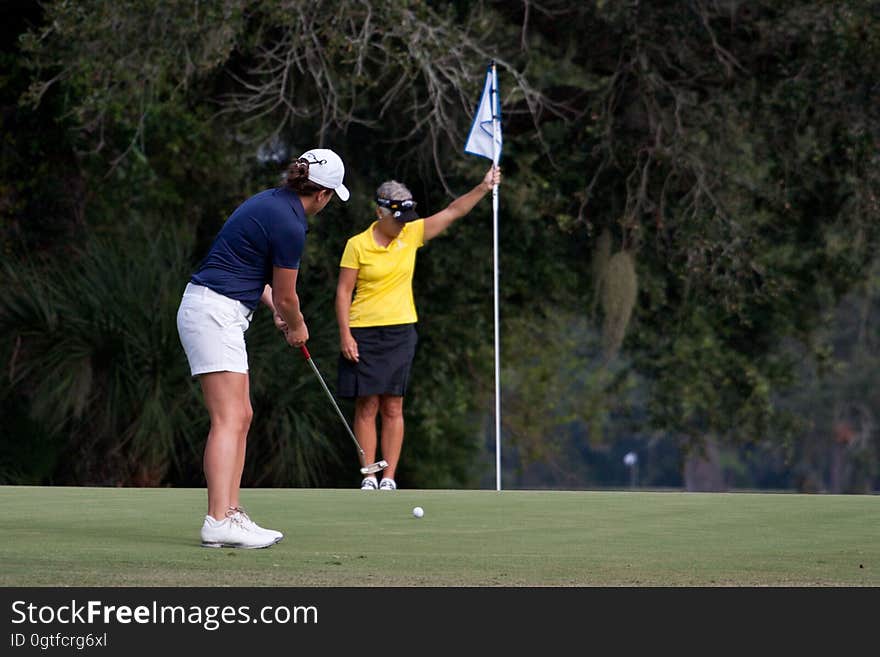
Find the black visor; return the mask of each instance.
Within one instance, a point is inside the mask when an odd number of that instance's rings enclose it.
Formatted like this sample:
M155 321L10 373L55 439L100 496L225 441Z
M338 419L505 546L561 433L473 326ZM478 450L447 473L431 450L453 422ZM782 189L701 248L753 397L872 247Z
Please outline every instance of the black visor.
M388 199L379 197L375 200L379 206L388 209L396 220L404 223L412 221L419 217L415 210L416 204L415 200L409 199L402 200Z

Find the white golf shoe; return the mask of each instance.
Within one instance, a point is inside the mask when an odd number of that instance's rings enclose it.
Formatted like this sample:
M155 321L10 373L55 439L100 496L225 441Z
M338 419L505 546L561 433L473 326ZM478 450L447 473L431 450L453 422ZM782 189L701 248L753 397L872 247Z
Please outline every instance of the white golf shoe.
M383 478L379 486L379 490L391 490L389 491L397 490L397 486L395 480L391 478Z
M363 479L361 485L361 490L377 490L378 486L378 482L376 476L368 476Z
M228 515L240 514L242 522L249 530L265 534L274 539L274 542L280 542L285 536L279 531L261 527L251 519L243 507L230 508Z
M236 513L221 520L216 520L211 515L206 515L201 531L201 546L206 547L223 547L253 549L269 547L278 541L262 532L252 529L246 525L240 513Z

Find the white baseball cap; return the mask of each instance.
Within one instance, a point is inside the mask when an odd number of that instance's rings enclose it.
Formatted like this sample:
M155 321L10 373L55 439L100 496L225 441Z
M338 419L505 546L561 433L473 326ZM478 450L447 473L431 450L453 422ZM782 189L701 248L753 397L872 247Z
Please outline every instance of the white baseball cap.
M349 190L343 183L345 168L341 159L333 150L320 148L306 151L300 157L309 161L309 167L308 180L329 189L333 189L339 198L343 201L347 201L350 196Z

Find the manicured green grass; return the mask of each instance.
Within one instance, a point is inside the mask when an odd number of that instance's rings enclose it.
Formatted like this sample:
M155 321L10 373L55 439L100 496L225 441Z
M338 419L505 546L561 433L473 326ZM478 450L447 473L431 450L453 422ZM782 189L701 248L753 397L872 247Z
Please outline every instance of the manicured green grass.
M244 491L243 502L259 524L284 531L286 540L266 550L203 549L197 537L205 507L205 492L197 489L156 489L0 487L4 519L0 553L0 586L880 586L880 496L850 496L731 493L503 491L407 490L391 492L327 489L254 489ZM417 504L425 509L425 517L416 520L410 512Z

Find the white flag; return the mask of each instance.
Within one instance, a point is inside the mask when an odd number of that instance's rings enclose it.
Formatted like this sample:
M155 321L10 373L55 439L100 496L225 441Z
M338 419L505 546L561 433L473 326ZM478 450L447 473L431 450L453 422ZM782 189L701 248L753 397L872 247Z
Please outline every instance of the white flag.
M497 78L494 64L490 64L487 73L483 91L465 146L465 152L474 155L485 157L496 162L501 153L502 143L502 137L500 123L500 102L498 96ZM493 150L493 135L494 134L495 147Z

